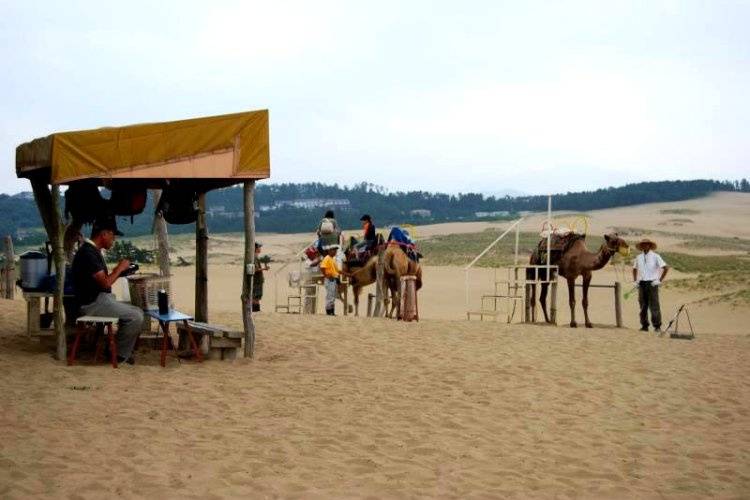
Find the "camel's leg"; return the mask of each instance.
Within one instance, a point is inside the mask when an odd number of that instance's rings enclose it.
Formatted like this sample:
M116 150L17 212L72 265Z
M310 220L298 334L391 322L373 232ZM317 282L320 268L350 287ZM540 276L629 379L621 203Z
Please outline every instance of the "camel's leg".
M529 288L529 292L530 294L529 298L530 310L530 318L531 322L535 322L536 298L536 284L531 284Z
M391 301L392 301L390 313L388 318L394 318L394 311L396 314L394 319L400 319L400 296L399 292L395 290L391 290Z
M389 307L389 295L390 289L388 285L387 281L384 281L382 288L384 307L383 313L384 313L386 317L390 318Z
M583 275L582 300L583 312L584 310L585 326L591 329L592 325L589 319L588 310L588 292L590 283L592 278L592 274L588 273Z
M541 307L544 317L546 323L551 323L551 322L548 316L546 304L546 299L549 285L550 284L546 283L541 284L540 297L540 303Z
M570 326L573 328L577 327L577 324L575 320L575 303L576 305L575 296L575 278L568 278L567 281L568 285L569 299L570 312L571 316Z
M354 299L355 317L358 317L359 295L360 297L361 289L360 287L353 286L352 289L354 297L352 298Z

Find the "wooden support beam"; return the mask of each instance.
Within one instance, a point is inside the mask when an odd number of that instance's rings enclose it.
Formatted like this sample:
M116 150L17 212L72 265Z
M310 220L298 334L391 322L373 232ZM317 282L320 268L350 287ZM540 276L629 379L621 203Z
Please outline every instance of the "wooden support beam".
M5 250L5 293L5 299L14 299L15 287L15 261L12 237L9 235L4 238Z
M244 357L254 357L255 327L252 315L252 294L254 267L255 245L254 197L255 185L255 180L244 182L243 190L244 206L244 221L245 245L243 275L243 286L241 298L244 333Z
M206 203L205 204L206 197L205 193L200 193L198 199L198 215L196 223L196 247L195 270L195 320L201 322L208 322L208 232L205 213Z
M76 244L79 240L79 238L83 224L80 222L74 220L65 226L64 232L63 243L64 258L66 262L72 264L73 259L76 249Z
M52 254L55 266L56 276L56 288L53 301L54 323L57 345L56 356L58 360L63 361L67 358L66 332L65 326L63 300L65 275L65 260L63 244L65 226L62 219L60 208L60 189L59 185L53 185L51 190L52 210L51 218L54 232L50 235L53 249Z
M64 235L64 225L60 208L60 187L54 184L51 189L45 180L35 177L30 178L36 203L49 240L52 244L54 262L57 273L57 286L53 302L54 324L57 341L56 358L64 362L67 356L66 335L64 324L63 305L62 301L64 290L65 262L63 245Z
M39 213L49 239L51 242L51 236L54 231L53 222L53 217L52 196L48 184L44 181L35 178L31 178L32 189Z
M378 259L376 269L376 285L375 304L372 316L375 317L381 317L386 315L387 313L385 305L385 296L388 292L388 288L385 284L384 269L384 250L381 250L378 254Z
M622 303L621 284L618 280L614 285L614 290L616 325L618 327L623 327L622 308Z
M162 277L166 277L171 276L169 249L169 242L167 224L160 211L154 215L153 232L155 235L157 243L157 262L159 266L159 272ZM154 207L157 207L163 190L151 190Z

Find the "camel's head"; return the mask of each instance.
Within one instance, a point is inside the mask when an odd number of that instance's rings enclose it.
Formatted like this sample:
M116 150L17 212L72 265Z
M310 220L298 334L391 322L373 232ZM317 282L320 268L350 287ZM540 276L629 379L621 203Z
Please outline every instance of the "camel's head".
M614 253L618 253L624 257L630 256L630 247L624 239L620 238L617 233L613 233L604 235L605 243L609 250Z

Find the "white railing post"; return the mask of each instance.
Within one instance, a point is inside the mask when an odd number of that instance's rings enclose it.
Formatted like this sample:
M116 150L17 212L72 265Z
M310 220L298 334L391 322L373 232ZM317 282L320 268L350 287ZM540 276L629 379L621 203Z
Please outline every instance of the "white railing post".
M477 256L464 268L465 274L465 284L466 306L468 311L470 299L469 283L469 271L479 259L480 259L514 228L516 228L516 261L517 259L518 226L523 219L522 217L509 226L504 232L489 245Z

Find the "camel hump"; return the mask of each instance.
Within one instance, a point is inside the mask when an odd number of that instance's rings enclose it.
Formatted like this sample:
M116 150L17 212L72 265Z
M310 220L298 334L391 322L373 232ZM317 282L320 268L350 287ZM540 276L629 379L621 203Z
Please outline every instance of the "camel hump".
M550 250L553 252L558 252L565 253L576 241L585 239L585 234L581 234L572 232L567 232L569 233L561 234L553 233L550 239ZM546 252L547 248L547 238L542 238L539 242L537 249L539 253Z

